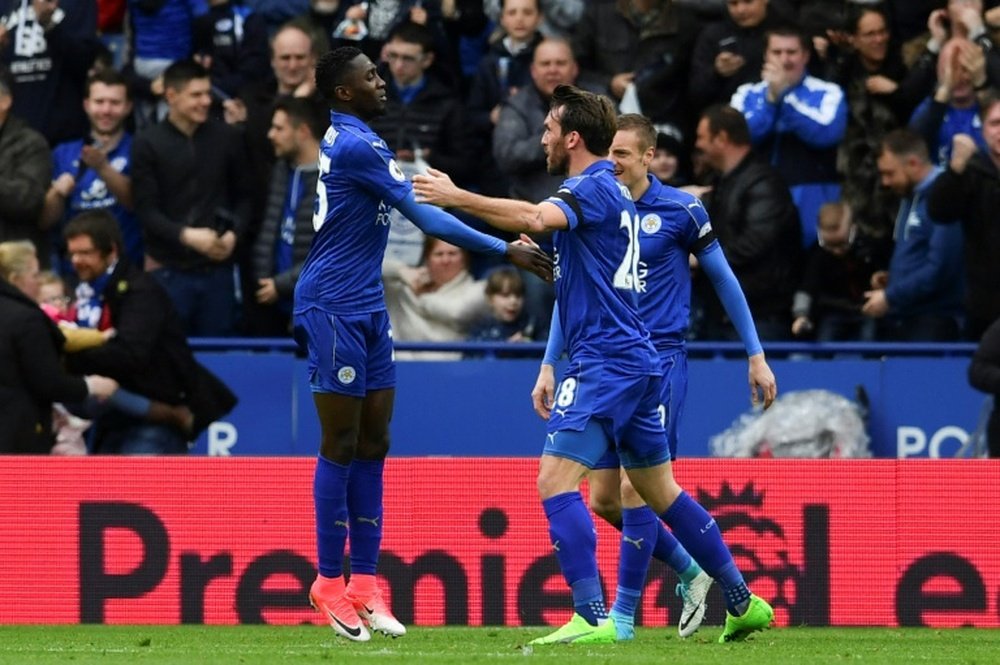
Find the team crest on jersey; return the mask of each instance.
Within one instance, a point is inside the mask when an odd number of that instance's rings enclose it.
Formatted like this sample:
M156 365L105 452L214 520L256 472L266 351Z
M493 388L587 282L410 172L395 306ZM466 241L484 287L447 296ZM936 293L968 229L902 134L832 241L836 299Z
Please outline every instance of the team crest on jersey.
M654 234L662 228L662 220L657 214L648 214L642 218L640 224L642 229L645 233L650 235Z
M405 180L405 176L394 159L389 161L389 171L391 176L397 181L402 182Z
M351 384L356 378L356 372L354 368L350 366L344 366L338 371L337 375L338 379L342 384L347 385Z

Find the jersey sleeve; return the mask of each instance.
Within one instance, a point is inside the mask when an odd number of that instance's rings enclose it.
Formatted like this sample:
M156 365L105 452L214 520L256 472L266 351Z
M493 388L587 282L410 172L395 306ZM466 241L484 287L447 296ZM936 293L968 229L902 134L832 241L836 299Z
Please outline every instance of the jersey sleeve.
M52 152L53 166L53 180L64 174L76 175L77 168L73 164L75 156L71 150L72 145L68 143L59 144Z
M569 229L574 229L584 221L584 215L580 203L576 197L575 193L569 187L562 187L555 193L544 201L553 204L560 208L567 218Z
M688 217L688 221L683 228L683 242L690 253L700 256L712 248L719 245L706 209L703 204L698 198L691 196L689 200L682 201Z
M412 185L397 164L393 155L381 140L370 143L358 139L352 142L349 149L342 153L344 160L343 168L350 179L361 188L365 189L391 206L394 206L412 192Z

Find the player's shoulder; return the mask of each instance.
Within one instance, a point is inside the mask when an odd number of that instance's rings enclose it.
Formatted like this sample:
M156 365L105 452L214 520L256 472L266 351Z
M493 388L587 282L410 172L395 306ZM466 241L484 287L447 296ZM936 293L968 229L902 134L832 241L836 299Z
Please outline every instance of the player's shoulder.
M708 214L702 201L696 196L683 190L667 185L662 185L653 198L652 207L658 208L667 213L678 214L692 218L700 226L708 221Z

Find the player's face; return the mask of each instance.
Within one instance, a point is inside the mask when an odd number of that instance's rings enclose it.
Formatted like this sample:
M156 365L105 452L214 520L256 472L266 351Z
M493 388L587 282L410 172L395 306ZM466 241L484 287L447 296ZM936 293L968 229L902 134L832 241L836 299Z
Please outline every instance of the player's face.
M882 186L889 189L895 194L901 196L906 196L912 193L914 182L909 173L911 167L907 164L908 158L885 151L878 158L877 164Z
M106 272L111 263L115 258L114 254L104 257L95 246L90 236L80 235L67 240L67 253L78 276L83 281L92 281Z
M748 28L759 25L766 18L768 0L727 0L727 8L732 19L739 27Z
M92 131L98 134L110 135L118 132L121 128L125 119L131 111L132 106L127 97L125 85L110 85L100 82L94 82L89 89L89 94L83 103L84 109L89 119Z
M385 112L387 99L386 94L386 82L379 76L375 64L366 56L362 54L357 56L352 60L351 69L344 83L350 95L349 105L357 115L363 119L370 119L381 115Z
M279 91L289 93L304 83L312 76L315 65L315 59L312 52L312 44L310 38L298 29L288 28L278 33L274 38L272 45L272 56L271 65L279 85Z
M765 57L768 62L774 63L781 67L791 80L798 81L804 77L809 58L808 52L804 49L799 39L794 36L772 35L768 41Z
M287 113L280 109L275 111L270 128L267 135L274 149L276 158L287 159L295 156L298 150L298 144L296 138L296 129L290 120Z
M506 33L516 41L524 42L529 41L541 23L541 16L538 6L538 0L505 0L500 17L500 22Z
M557 112L562 109L555 109L550 111L544 122L544 131L541 141L546 157L547 172L551 175L564 175L568 174L569 156L565 146L565 140Z
M631 130L619 130L615 135L610 148L610 158L614 166L614 173L618 180L627 187L632 188L646 179L648 167L654 152L653 147L643 150L638 134Z
M465 267L465 258L461 249L443 241L437 240L427 255L426 266L432 283L438 286L448 283L458 275Z
M166 95L171 114L196 125L201 124L207 121L211 103L210 89L211 85L209 78L197 78L189 81L180 89L167 88Z

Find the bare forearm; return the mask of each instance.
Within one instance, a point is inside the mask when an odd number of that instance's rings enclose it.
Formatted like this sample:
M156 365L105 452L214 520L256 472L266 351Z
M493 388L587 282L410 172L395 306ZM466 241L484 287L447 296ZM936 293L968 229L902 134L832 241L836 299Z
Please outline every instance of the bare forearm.
M111 193L123 207L129 210L133 209L132 193L131 186L131 178L119 172L108 164L98 172L106 184Z
M524 201L510 199L487 197L471 192L463 192L456 201L456 207L485 221L492 226L498 229L515 233L536 233L546 231L538 205Z

